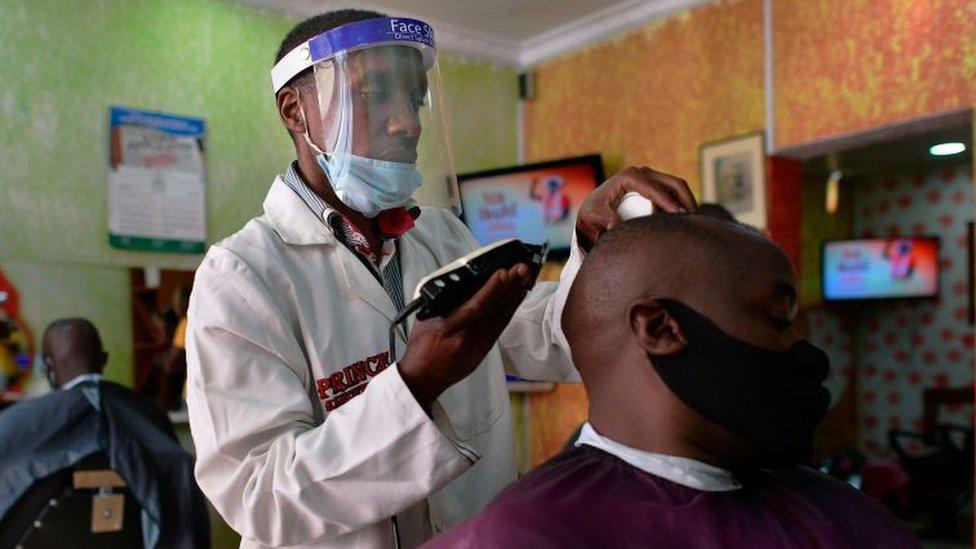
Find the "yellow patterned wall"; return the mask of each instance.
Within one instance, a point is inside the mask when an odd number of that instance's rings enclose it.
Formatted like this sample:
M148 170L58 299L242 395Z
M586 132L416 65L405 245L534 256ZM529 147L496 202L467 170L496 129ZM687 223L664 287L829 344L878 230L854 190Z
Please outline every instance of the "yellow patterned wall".
M700 7L639 29L614 40L542 64L536 68L536 98L525 105L525 144L527 161L543 160L593 152L602 153L609 173L629 164L642 164L685 177L694 188L698 188L698 148L701 143L762 129L764 108L762 2L758 0L724 0ZM586 416L587 402L582 386L562 385L552 392L524 396L530 432L530 461L535 466L555 454Z
M644 164L682 176L698 190L698 147L704 143L764 128L763 11L762 0L718 0L604 42L536 66L536 99L525 104L525 153L529 162L593 152L602 153L609 173L629 164ZM972 108L976 101L976 0L773 0L775 140L780 148L960 108ZM525 396L532 465L553 456L586 415L586 398L581 386L560 386L552 393Z
M697 188L698 147L701 143L762 129L764 112L762 2L758 0L724 0L688 11L579 52L544 63L536 68L536 99L525 104L526 157L531 161L601 151L609 172L629 164L643 164L684 176Z
M787 146L953 109L972 108L976 100L976 1L970 0L774 0L774 61L775 132L777 145Z

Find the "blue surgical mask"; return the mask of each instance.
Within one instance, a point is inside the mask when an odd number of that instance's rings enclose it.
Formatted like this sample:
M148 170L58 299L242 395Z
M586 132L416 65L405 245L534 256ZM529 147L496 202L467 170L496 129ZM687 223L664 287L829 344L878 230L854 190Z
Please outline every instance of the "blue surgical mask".
M421 186L422 177L415 164L379 160L346 153L334 152L328 155L321 153L317 155L317 162L329 180L337 196L344 204L370 218L374 217L384 210L406 206L410 203L413 193Z
M412 195L421 185L422 177L415 164L387 161L360 156L345 152L334 151L327 154L311 140L307 123L305 123L304 138L308 145L317 153L316 160L331 184L337 196L344 204L370 218L376 217L381 211L401 207L409 207L412 203ZM301 109L303 121L307 119Z

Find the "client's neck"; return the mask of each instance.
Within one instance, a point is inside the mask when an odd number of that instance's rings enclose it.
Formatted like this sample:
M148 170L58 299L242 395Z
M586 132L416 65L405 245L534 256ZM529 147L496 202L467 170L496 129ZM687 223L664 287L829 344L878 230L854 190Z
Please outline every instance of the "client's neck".
M608 403L602 399L591 399L588 421L598 434L617 443L636 449L652 453L688 458L725 469L735 468L735 462L701 442L689 426L687 420L680 411L677 415L662 402L655 403L647 399L635 406L627 406L625 402L619 400Z

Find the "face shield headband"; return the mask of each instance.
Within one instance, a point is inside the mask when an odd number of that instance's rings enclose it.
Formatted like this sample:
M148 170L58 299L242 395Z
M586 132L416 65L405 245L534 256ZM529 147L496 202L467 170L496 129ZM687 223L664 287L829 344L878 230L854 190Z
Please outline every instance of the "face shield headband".
M419 20L407 18L376 18L344 25L316 36L293 49L280 60L271 71L273 91L276 94L295 76L319 63L330 60L340 53L348 53L365 48L388 45L397 45L413 47L420 52L425 69L429 69L435 62L435 46L433 28L428 24Z
M322 132L321 143L312 142L309 121L305 119L304 138L339 199L349 207L371 218L389 210L409 209L420 204L450 208L459 212L448 127L440 99L441 93L432 27L422 21L404 18L377 18L349 24L323 33L290 51L272 70L273 88L276 94L301 72L314 68ZM309 114L303 107L302 117Z
M340 200L351 208L371 218L389 210L396 210L401 218L405 217L402 208L415 206L413 195L421 186L423 177L413 159L375 157L356 151L353 141L353 119L372 122L374 114L360 105L355 107L351 92L352 84L348 71L350 56L367 52L394 51L390 47L406 48L418 54L416 58L425 73L436 65L433 31L429 25L416 19L396 18L378 18L349 24L318 35L290 52L271 71L275 94L301 72L314 67L321 112L330 103L329 96L337 102L339 114L329 123L323 120L325 145L321 148L311 140L307 117L304 137L310 148L317 153L316 159ZM370 133L373 146L381 149L396 140ZM396 71L395 63L385 63L386 70Z

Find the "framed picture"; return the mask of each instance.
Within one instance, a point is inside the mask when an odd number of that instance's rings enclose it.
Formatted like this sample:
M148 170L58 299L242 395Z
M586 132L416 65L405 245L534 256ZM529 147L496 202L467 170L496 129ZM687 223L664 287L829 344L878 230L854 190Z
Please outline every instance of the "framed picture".
M764 136L761 131L720 141L703 144L700 148L700 168L704 202L719 203L727 209L741 222L764 230L767 225Z

